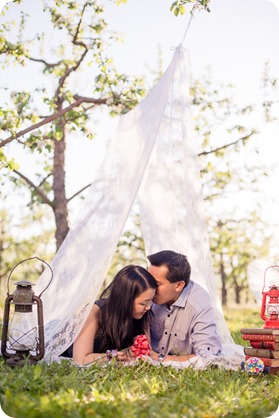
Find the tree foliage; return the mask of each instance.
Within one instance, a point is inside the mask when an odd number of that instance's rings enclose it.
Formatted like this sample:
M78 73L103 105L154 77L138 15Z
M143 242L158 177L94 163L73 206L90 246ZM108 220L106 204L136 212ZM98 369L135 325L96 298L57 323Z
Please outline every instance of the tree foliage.
M210 12L209 6L210 2L210 0L176 0L171 4L170 11L172 11L173 12L175 16L182 15L186 12L187 8L186 5L192 7L191 12L192 13L196 10L205 10L208 12Z
M256 190L259 174L265 175L264 171L258 164L258 160L248 171L244 158L238 159L237 157L258 133L256 128L250 126L247 122L254 110L254 103L249 103L244 106L238 105L234 98L235 87L231 85L224 85L214 81L210 73L202 76L202 79L194 80L190 88L192 103L194 128L198 142L198 152L202 178L204 198L211 201L224 197L224 194L251 188L252 186Z
M68 231L68 202L80 192L76 192L73 196L66 196L65 173L65 157L67 138L72 134L81 135L90 139L94 137L93 123L94 113L99 106L107 107L111 116L124 113L132 108L145 93L144 80L139 77L129 77L125 74L118 72L108 54L109 46L118 39L116 35L107 30L107 25L103 17L103 6L96 1L88 1L84 0L75 2L53 0L45 2L42 14L46 26L35 32L27 12L12 4L6 6L7 19L3 18L3 22L0 34L0 62L3 67L12 66L20 66L35 74L32 90L9 91L5 102L0 108L0 124L1 130L0 145L1 151L0 155L2 167L12 169L15 175L14 180L20 179L30 188L32 202L44 203L52 208L55 217L57 249L61 244ZM35 154L44 155L44 173L38 173L36 181L21 171L17 163L8 157L6 150L8 146L15 143ZM9 17L8 10L13 5L19 24L14 27ZM79 80L84 78L88 80L85 90L87 94L82 94L76 86ZM51 40L48 34L51 29Z
M170 11L174 13L175 16L182 15L186 12L187 6L191 7L191 13L195 10L205 10L208 12L210 12L209 6L210 2L210 0L177 0L173 2L172 3L170 7ZM116 4L127 3L128 0L115 0Z

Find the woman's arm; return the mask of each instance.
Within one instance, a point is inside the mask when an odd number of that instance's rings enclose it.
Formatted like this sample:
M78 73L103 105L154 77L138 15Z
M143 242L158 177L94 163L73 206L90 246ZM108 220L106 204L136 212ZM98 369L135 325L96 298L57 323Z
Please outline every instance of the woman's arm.
M76 339L73 346L73 360L75 363L84 365L97 360L102 357L104 357L105 354L93 353L94 349L94 343L95 337L99 329L100 308L95 304L94 304L88 317L84 325Z

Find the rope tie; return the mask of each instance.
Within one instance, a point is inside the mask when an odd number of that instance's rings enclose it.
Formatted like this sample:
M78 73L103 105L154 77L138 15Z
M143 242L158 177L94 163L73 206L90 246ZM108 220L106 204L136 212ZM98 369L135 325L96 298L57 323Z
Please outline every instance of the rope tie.
M184 43L189 30L191 24L194 17L194 13L195 13L197 9L197 5L194 5L191 11L191 16L190 18L184 34L181 43L177 46L171 46L170 48L171 50L175 50L179 53L186 50L183 46Z

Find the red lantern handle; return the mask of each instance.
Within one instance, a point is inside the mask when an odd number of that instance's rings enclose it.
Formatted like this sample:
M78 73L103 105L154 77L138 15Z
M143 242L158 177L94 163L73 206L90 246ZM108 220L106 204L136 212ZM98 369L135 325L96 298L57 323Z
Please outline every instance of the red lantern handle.
M261 312L261 318L265 321L267 319L265 315L266 305L266 301L267 293L269 292L262 292L263 297L262 301Z
M265 282L266 277L266 273L269 268L279 268L279 266L277 265L272 265L274 266L270 266L267 268L266 269L264 273L264 283L262 291L262 294L264 294Z

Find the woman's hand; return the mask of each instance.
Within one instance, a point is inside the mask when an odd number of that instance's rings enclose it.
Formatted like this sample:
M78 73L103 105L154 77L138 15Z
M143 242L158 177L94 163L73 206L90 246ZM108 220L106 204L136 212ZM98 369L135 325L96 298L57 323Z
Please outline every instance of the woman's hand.
M130 362L135 360L133 353L128 349L127 350L119 351L117 351L117 353L116 357L117 361L126 362Z

